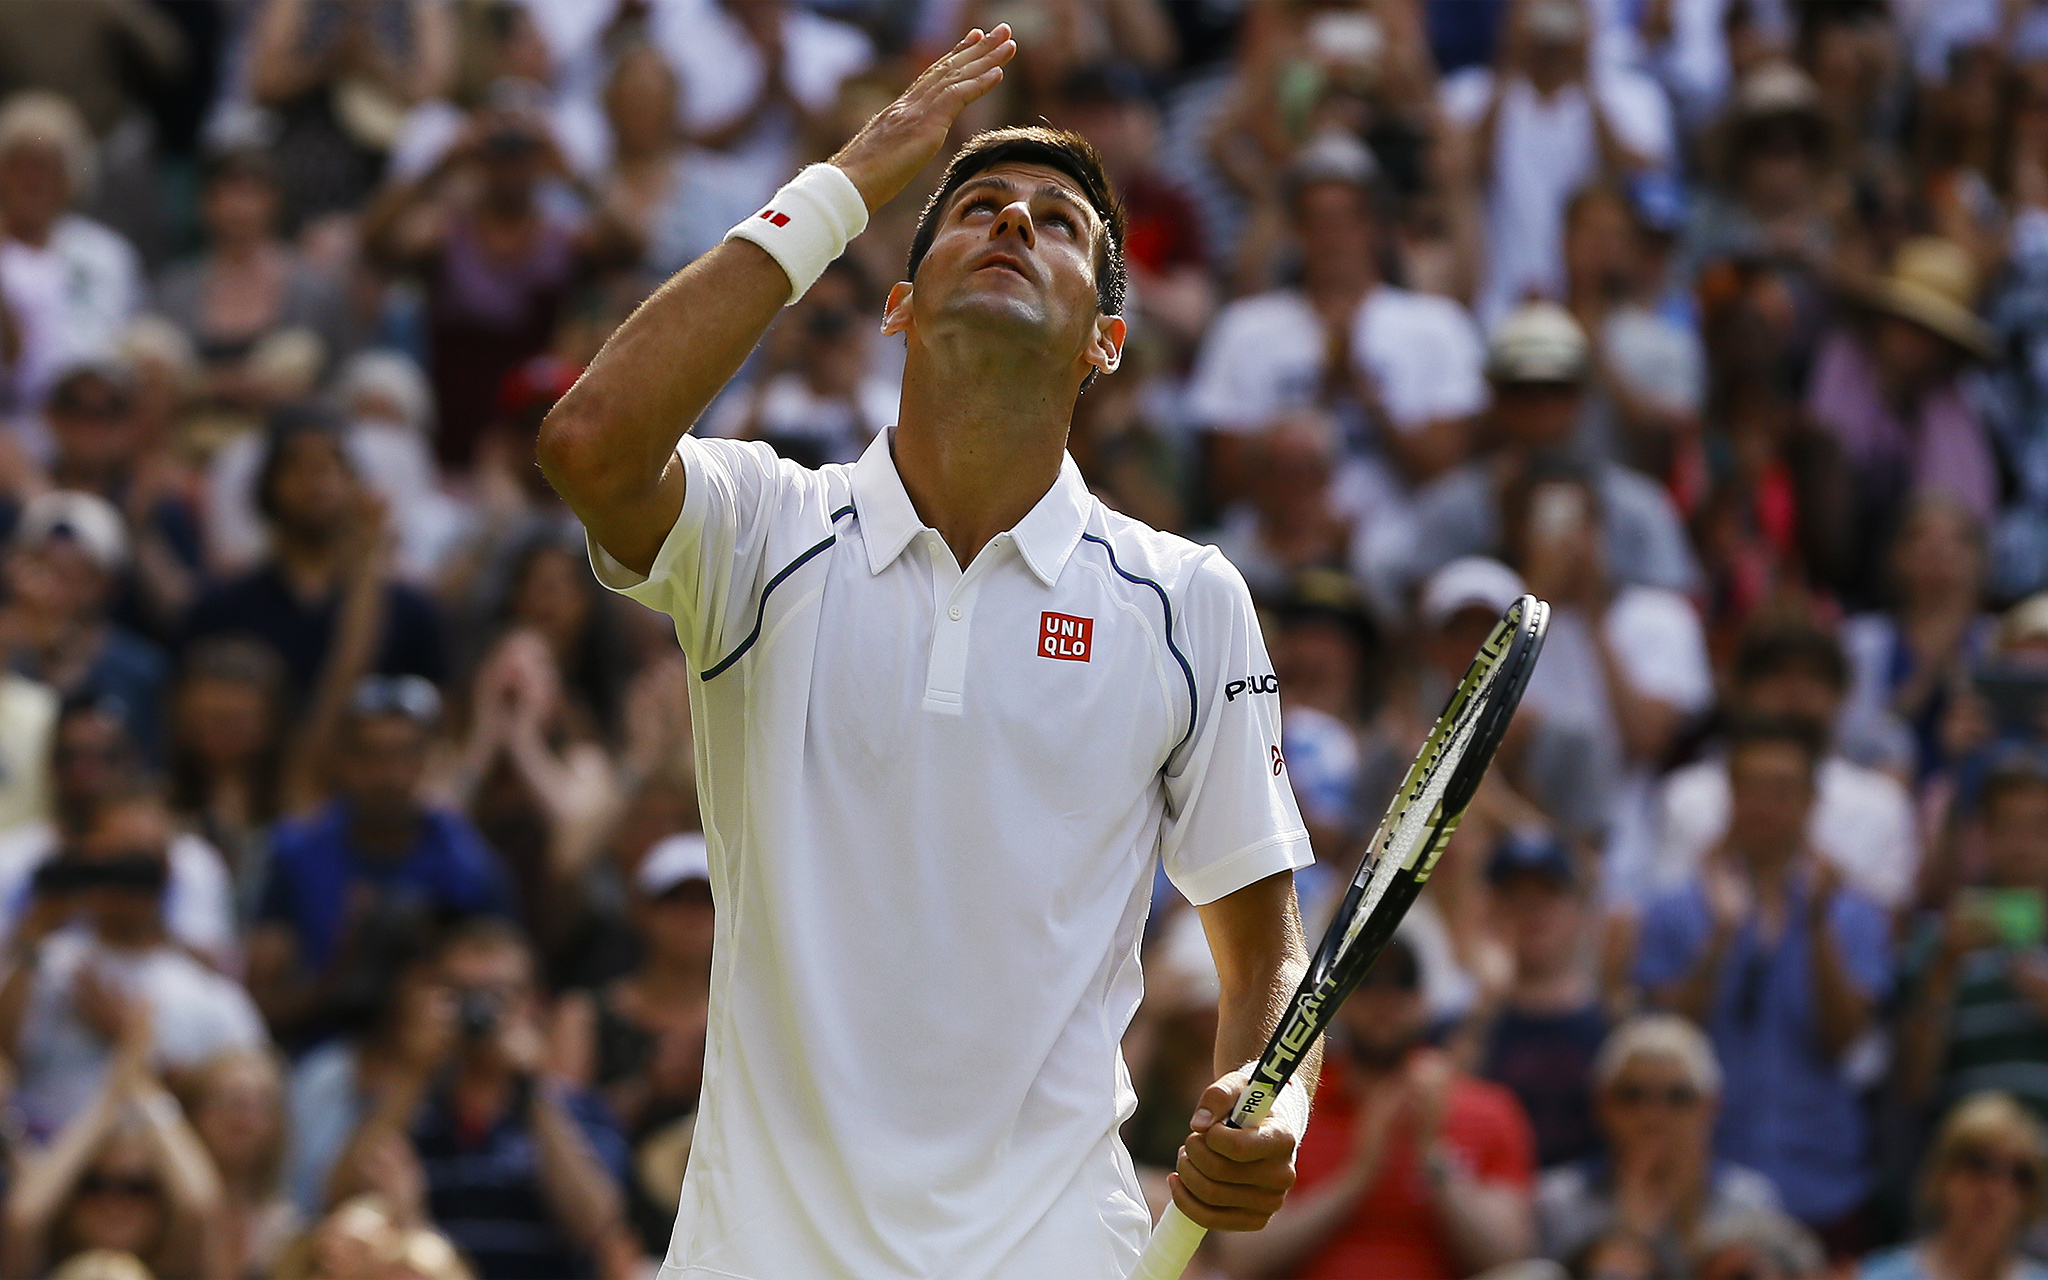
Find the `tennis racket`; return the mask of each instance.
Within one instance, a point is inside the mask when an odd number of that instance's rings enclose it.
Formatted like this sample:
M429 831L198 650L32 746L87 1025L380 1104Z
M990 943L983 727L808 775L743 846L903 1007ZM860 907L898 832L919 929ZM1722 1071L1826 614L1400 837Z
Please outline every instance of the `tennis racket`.
M1504 613L1459 683L1392 800L1308 968L1226 1123L1234 1127L1254 1126L1266 1117L1278 1096L1346 996L1358 985L1390 938L1426 880L1476 792L1518 704L1542 646L1550 613L1547 603L1525 594ZM1170 1203L1151 1238L1130 1280L1177 1280L1207 1232Z

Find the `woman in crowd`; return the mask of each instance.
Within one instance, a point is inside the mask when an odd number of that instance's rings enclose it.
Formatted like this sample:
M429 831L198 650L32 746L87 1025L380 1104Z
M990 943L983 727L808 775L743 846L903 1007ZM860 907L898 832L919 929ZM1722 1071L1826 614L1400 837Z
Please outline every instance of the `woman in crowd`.
M266 1051L234 1050L216 1057L198 1069L185 1091L187 1116L221 1176L223 1273L241 1280L265 1278L300 1225L297 1209L284 1193L281 1179L288 1135L285 1122L283 1081L278 1060Z
M201 640L188 651L171 698L171 741L169 772L172 805L179 818L221 850L248 906L259 889L269 827L277 817L285 719L285 671L275 652L259 642L234 635Z
M1909 1245L1865 1259L1859 1274L1864 1280L2048 1280L2048 1268L2020 1253L2021 1241L2042 1218L2048 1187L2048 1139L2035 1115L2006 1094L1986 1091L1965 1099L1950 1112L1922 1169L1919 1206L1929 1229Z

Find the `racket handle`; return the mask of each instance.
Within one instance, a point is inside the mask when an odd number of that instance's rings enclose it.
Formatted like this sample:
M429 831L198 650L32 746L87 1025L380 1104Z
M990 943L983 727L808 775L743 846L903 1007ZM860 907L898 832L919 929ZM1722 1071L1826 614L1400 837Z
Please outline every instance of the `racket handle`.
M1181 1212L1177 1205L1169 1204L1148 1241L1135 1271L1131 1273L1129 1280L1178 1280L1208 1232Z

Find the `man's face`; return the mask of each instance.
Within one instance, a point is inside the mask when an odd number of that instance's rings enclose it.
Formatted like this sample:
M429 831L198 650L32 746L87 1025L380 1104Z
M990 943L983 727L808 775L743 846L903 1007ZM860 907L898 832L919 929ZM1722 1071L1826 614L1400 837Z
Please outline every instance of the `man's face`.
M402 714L389 714L357 719L338 763L339 783L360 816L376 821L399 822L409 820L417 811L417 792L426 767L427 735L423 727Z
M1802 719L1824 730L1833 726L1844 692L1818 671L1795 667L1759 676L1748 682L1742 690L1741 699L1747 712L1761 717Z
M1698 1090L1680 1063L1662 1056L1638 1055L1630 1059L1596 1097L1596 1109L1601 1129L1618 1158L1631 1161L1659 1156L1666 1160L1705 1151L1716 1111L1716 1100Z
M1732 844L1750 857L1789 857L1802 847L1813 794L1812 759L1793 742L1759 741L1743 744L1730 754L1728 764L1731 798L1729 837Z
M1403 980L1407 976L1394 973L1395 966L1382 962L1342 1004L1337 1019L1353 1058L1379 1069L1392 1069L1423 1037L1427 1024L1427 1009L1417 982Z
M103 471L121 466L130 460L137 446L129 399L118 387L97 376L82 376L73 380L50 406L47 419L61 462L90 471Z
M1530 449L1554 448L1567 443L1577 423L1581 402L1581 388L1575 383L1509 382L1496 384L1492 409L1492 418L1503 440L1511 446Z
M11 597L20 609L43 618L70 621L96 621L107 597L111 584L107 574L68 537L52 536L32 544L16 546L8 551L4 569Z
M1113 347L1121 349L1122 321L1104 321L1099 312L1096 265L1101 237L1107 234L1075 180L1046 165L1016 163L996 166L967 180L950 198L939 218L931 247L918 266L916 282L893 288L885 332L909 332L913 344L949 346L963 336L979 347L994 333L1011 340L1020 365L1056 360L1082 373L1106 326L1114 329Z
M1295 197L1295 232L1298 243L1307 251L1303 268L1312 278L1320 273L1352 273L1370 263L1376 251L1375 225L1365 193L1351 182L1322 181L1305 184Z
M14 234L42 234L63 212L69 200L69 183L62 154L54 145L32 141L16 143L0 157L0 221Z
M267 238L272 232L278 210L278 192L265 178L247 173L228 173L216 178L205 189L201 211L208 235L215 242L245 242Z
M157 864L160 876L166 864L170 829L164 810L154 802L123 803L98 815L79 842L74 855L81 863L108 865L145 862ZM129 885L93 887L85 892L83 906L102 936L114 941L153 935L162 918L162 883L152 891Z
M1495 886L1494 899L1519 971L1525 976L1543 976L1557 973L1576 959L1583 920L1578 899L1570 886L1543 872L1517 873Z
M58 724L53 752L53 784L60 808L75 809L105 794L132 764L135 750L124 726L111 715L95 710L73 713Z
M522 948L500 940L478 941L453 946L441 956L440 981L466 1007L489 1015L465 1027L461 1047L464 1053L492 1057L499 1052L503 1037L496 1033L513 1020L531 1021L537 1008L532 960Z
M323 431L302 432L285 444L286 453L275 473L272 490L277 522L294 534L326 536L338 531L358 493L357 481L342 455L339 437Z

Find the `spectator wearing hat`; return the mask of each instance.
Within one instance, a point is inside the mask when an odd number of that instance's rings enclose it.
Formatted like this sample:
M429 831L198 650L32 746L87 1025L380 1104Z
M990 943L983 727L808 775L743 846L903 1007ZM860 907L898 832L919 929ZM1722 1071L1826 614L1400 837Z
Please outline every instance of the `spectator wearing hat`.
M1450 1280L1528 1256L1536 1246L1529 1197L1535 1166L1528 1122L1510 1091L1460 1072L1446 1054L1423 1041L1427 1019L1416 953L1397 935L1338 1012L1309 1130L1297 1159L1299 1179L1287 1202L1260 1233L1221 1237L1221 1258L1230 1273L1322 1280L1364 1275Z
M1657 83L1611 60L1594 56L1592 22L1581 0L1539 0L1504 6L1503 29L1492 68L1471 68L1446 80L1440 92L1444 113L1468 137L1475 184L1485 190L1486 268L1476 311L1490 330L1529 296L1563 296L1563 213L1570 195L1602 171L1625 173L1657 166L1671 158L1674 140L1669 105Z
M1657 1275L1684 1275L1694 1246L1738 1214L1779 1211L1779 1198L1770 1181L1759 1172L1715 1158L1713 1128L1723 1099L1722 1070L1705 1035L1690 1022L1671 1014L1648 1014L1624 1022L1605 1037L1582 1079L1590 1085L1603 1149L1546 1172L1537 1186L1536 1208L1544 1255L1566 1262L1576 1274L1603 1274L1584 1264L1608 1241L1629 1237L1647 1247Z
M627 1140L638 1150L653 1150L694 1115L702 1070L715 918L706 841L702 833L686 832L667 837L648 851L632 879L630 914L643 956L634 970L591 992L572 992L557 1003L554 1042L573 1045L579 1061L565 1065L569 1078L600 1091ZM672 1228L674 1187L659 1197L637 1177L631 1187L632 1215L647 1252L657 1256L666 1250Z
M1845 1059L1867 1029L1893 978L1889 923L1881 908L1848 887L1829 862L1813 856L1807 834L1823 744L1812 726L1793 719L1745 723L1729 735L1727 754L1731 799L1728 835L1687 886L1653 901L1644 915L1635 977L1654 1005L1683 1015L1707 1029L1727 1077L1714 1148L1721 1157L1756 1169L1773 1180L1789 1212L1813 1228L1838 1252L1854 1252L1867 1229L1859 1213L1872 1185L1868 1125Z
M429 746L440 715L440 697L429 681L412 675L368 677L357 686L339 725L333 771L338 793L325 807L305 818L283 822L274 831L267 883L249 939L249 984L276 1035L291 1043L329 1031L343 984L352 979L362 940L384 929L424 927L442 916L507 910L505 879L494 854L462 814L427 802L423 786Z
M227 1049L258 1047L265 1042L262 1021L241 986L195 959L167 932L165 905L172 828L162 802L151 792L131 785L101 799L74 845L37 878L35 902L12 938L13 965L0 989L0 1038L19 1072L15 1104L32 1137L45 1142L89 1103L111 1059L117 1032L116 996L145 1004L158 1066L172 1072L190 1070Z
M1463 555L1503 555L1509 536L1502 501L1537 455L1570 450L1579 430L1591 371L1591 349L1583 329L1562 306L1532 302L1513 313L1494 331L1487 354L1492 401L1483 433L1491 450L1443 476L1416 494L1412 510L1372 539L1362 541L1354 564L1377 598L1401 598L1442 565ZM1697 563L1669 497L1651 480L1611 460L1590 463L1598 500L1602 551L1609 580L1688 593L1700 584Z
M1726 258L1779 258L1798 264L1807 273L1823 273L1832 266L1835 232L1828 201L1836 194L1832 132L1818 87L1806 73L1789 62L1772 60L1750 70L1740 81L1723 116L1708 139L1713 185L1697 206L1686 237L1685 256L1697 269Z
M269 556L251 570L216 584L196 601L183 629L183 647L211 634L246 633L269 644L285 662L295 702L309 698L348 622L361 630L366 655L344 655L381 674L413 674L438 683L446 675L446 660L439 611L429 596L389 576L388 514L361 480L352 462L341 423L325 411L299 406L277 412L268 430L264 459L254 481L256 504L271 525Z
M1289 412L1315 406L1334 415L1347 453L1369 453L1367 473L1346 482L1358 491L1354 506L1386 500L1458 463L1468 451L1470 420L1486 406L1481 341L1471 319L1455 300L1403 290L1385 281L1382 263L1387 247L1377 166L1362 142L1331 132L1308 143L1287 178L1286 201L1295 243L1302 248L1300 285L1247 297L1222 308L1201 347L1188 388L1188 416L1210 439L1209 480L1212 498L1223 503L1239 493L1243 443Z
M0 361L8 402L0 411L23 417L43 402L54 375L70 364L107 356L142 297L141 264L133 246L118 233L71 210L73 203L89 195L96 169L94 142L75 106L57 94L38 90L19 93L0 104L0 277L0 295L16 334L0 346Z
M1947 1113L1921 1171L1918 1190L1919 1209L1928 1229L1907 1244L1863 1259L1858 1271L1861 1280L1937 1280L1959 1276L1996 1276L2004 1280L2045 1280L2048 1268L2022 1252L2031 1231L2040 1223L2048 1206L2048 1139L2039 1116L2004 1093L1986 1089L1961 1100Z
M1939 916L1920 930L1912 949L1911 1000L1900 1037L1902 1084L1909 1099L1943 1108L1976 1091L1995 1088L2018 1099L2042 1117L2048 1112L2048 933L2044 933L2044 897L2048 897L2048 759L2029 748L2010 748L1994 762L1979 791L1975 819L1981 834L1983 873L1974 883L1961 885Z
M147 760L126 722L123 707L111 698L87 694L72 697L52 709L52 723L46 732L45 760L34 773L49 789L49 812L0 829L0 940L35 934L44 905L38 875L82 840L103 806L145 785ZM163 897L164 926L170 941L216 968L232 973L240 959L234 886L220 851L201 834L175 829L166 847L168 874Z
M2000 493L1999 469L1978 412L1961 383L1965 368L1996 355L1992 329L1976 315L1978 271L1965 249L1947 240L1921 236L1901 245L1887 274L1855 290L1850 299L1858 308L1851 321L1822 340L1808 388L1806 410L1815 422L1833 432L1841 444L1854 489L1853 528L1859 546L1886 546L1911 500L1935 494L1959 503L1985 526L1997 515Z
M1337 485L1343 465L1343 444L1333 418L1322 410L1306 408L1284 413L1248 439L1240 458L1249 471L1242 499L1227 508L1212 540L1245 578L1256 597L1281 592L1294 574L1311 569L1342 571L1357 524L1357 513L1346 509Z
M1918 820L1910 794L1893 773L1849 759L1836 742L1849 680L1843 649L1832 634L1808 622L1754 625L1741 639L1731 665L1727 706L1736 718L1791 718L1805 723L1828 748L1817 771L1807 838L1815 852L1834 866L1852 887L1889 911L1909 907L1919 879L1922 854ZM1731 809L1728 761L1718 753L1667 774L1658 790L1654 846L1625 891L1640 897L1669 891L1694 873L1727 833Z
M1590 1155L1598 1147L1587 1080L1609 1024L1593 977L1587 893L1566 844L1549 830L1534 828L1509 832L1496 843L1485 872L1492 889L1493 911L1512 960L1512 976L1496 1005L1475 1018L1478 1074L1513 1091L1532 1124L1538 1167L1547 1168Z
M0 605L0 644L13 671L49 685L62 695L93 695L117 704L134 740L152 760L160 749L159 728L161 704L169 674L168 659L158 647L109 619L108 614L121 573L129 563L131 544L120 512L99 496L76 490L51 490L31 500L21 513L3 564L8 589L6 602Z

